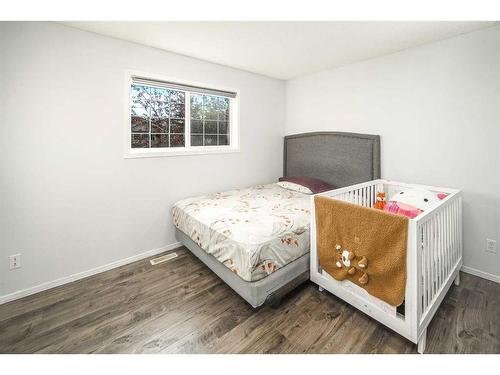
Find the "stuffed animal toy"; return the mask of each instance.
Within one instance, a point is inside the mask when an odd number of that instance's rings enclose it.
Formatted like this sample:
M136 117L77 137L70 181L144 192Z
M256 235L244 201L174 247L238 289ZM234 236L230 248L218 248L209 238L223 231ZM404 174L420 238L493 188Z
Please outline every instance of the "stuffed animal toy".
M336 252L335 254L336 264L335 262L337 268L345 268L350 276L354 276L357 272L359 275L358 282L363 285L368 283L368 274L365 272L368 266L368 261L366 257L362 256L358 256L352 251L346 249L342 250L341 246L337 244L335 247Z
M390 198L388 203L384 206L384 211L392 213L406 216L410 218L414 218L423 212L431 209L438 204L440 200L447 196L443 194L436 194L430 191L423 189L414 188L412 189L406 189L402 190Z
M383 210L386 204L386 200L385 193L383 192L379 192L376 197L376 201L373 207L373 208L381 210Z

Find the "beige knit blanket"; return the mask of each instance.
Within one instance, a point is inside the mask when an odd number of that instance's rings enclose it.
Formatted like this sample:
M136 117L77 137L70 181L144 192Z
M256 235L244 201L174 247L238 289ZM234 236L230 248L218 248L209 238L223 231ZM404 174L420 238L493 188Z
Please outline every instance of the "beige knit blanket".
M361 206L317 195L315 199L318 255L321 268L338 281L346 279L365 289L372 295L394 306L398 306L403 303L405 294L406 276L406 256L408 225L408 218Z

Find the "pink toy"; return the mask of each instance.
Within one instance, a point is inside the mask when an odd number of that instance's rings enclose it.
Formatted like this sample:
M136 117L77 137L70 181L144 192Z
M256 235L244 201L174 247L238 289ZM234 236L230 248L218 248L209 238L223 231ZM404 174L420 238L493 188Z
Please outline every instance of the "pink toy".
M412 219L416 217L421 213L430 209L439 203L440 200L444 199L447 195L443 193L435 194L430 191L422 189L405 189L394 195L384 207L384 211L409 217Z

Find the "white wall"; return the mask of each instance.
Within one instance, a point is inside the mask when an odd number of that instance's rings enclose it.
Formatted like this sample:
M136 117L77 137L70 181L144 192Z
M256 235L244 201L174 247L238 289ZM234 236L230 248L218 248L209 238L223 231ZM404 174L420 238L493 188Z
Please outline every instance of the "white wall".
M307 76L286 82L286 134L309 131L334 130L380 134L382 142L382 176L390 179L464 189L464 258L465 265L500 277L500 254L485 253L486 238L500 239L500 27L494 27L364 62Z
M50 23L0 23L0 256L0 296L112 262L175 242L170 207L178 199L224 189L274 181L280 175L282 168L281 150L284 125L284 82L174 54ZM123 159L124 72L127 68L240 90L240 153L134 159ZM7 256L18 252L22 253L22 268L9 272Z

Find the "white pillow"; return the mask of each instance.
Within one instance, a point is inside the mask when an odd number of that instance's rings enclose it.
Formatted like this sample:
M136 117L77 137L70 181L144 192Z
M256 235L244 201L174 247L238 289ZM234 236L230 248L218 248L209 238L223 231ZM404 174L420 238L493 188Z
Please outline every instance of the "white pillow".
M284 181L279 181L281 182L277 182L278 185L286 189L306 194L313 194L313 192L307 187L296 183Z

